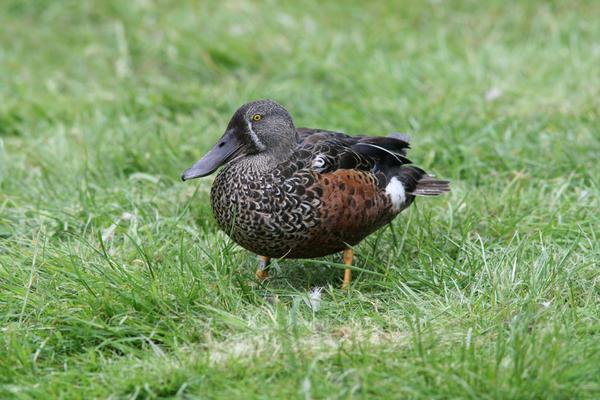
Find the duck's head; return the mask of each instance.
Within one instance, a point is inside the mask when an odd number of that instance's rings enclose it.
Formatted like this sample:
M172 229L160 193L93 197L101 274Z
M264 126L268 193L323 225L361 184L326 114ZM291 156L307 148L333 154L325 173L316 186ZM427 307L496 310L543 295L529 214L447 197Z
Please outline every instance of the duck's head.
M215 171L221 166L235 159L262 154L277 159L284 159L298 143L298 136L291 117L287 110L272 100L258 100L243 105L233 115L223 135L212 149L201 159L180 175L183 181L209 175Z

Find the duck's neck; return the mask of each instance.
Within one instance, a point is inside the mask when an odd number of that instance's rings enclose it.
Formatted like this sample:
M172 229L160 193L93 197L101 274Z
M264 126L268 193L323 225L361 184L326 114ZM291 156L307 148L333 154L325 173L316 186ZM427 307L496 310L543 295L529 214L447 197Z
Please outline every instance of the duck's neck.
M265 173L272 170L282 162L289 159L293 153L293 149L278 149L278 151L268 151L242 157L234 162L237 168L235 169L240 169L248 171L254 171L258 173Z

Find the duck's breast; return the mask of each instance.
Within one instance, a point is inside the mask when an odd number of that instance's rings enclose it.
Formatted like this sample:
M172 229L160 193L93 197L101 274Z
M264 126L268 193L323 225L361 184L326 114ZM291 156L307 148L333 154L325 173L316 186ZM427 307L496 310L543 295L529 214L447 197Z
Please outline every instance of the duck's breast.
M214 215L221 229L241 246L258 254L274 257L282 257L307 240L308 236L319 224L320 190L315 184L316 175L308 170L299 170L285 177L278 173L260 174L253 174L249 171L224 170L216 178L211 191L211 199Z

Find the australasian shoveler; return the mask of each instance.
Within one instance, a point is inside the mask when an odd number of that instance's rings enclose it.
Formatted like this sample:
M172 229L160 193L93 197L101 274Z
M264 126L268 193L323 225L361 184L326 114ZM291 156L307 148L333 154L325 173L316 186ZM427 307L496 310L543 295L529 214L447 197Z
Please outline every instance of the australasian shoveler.
M223 166L212 185L211 200L214 215L220 228L242 247L259 255L260 260L256 275L261 280L267 278L267 269L271 258L314 258L342 251L345 265L352 264L352 247L364 238L393 219L413 202L416 196L436 196L450 190L448 181L434 179L423 170L410 164L406 156L409 145L407 136L395 134L385 137L351 136L342 133L318 129L296 128L288 111L272 100L259 100L245 104L235 112L220 140L205 156L182 174L183 180L207 176ZM351 269L346 269L342 287L347 287L351 279Z

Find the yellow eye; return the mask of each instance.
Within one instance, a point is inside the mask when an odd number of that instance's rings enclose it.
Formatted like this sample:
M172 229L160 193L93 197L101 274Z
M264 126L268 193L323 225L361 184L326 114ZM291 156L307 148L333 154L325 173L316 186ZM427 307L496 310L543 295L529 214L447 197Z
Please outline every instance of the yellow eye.
M260 121L262 119L262 115L258 114L254 114L252 117L252 120L255 121Z

